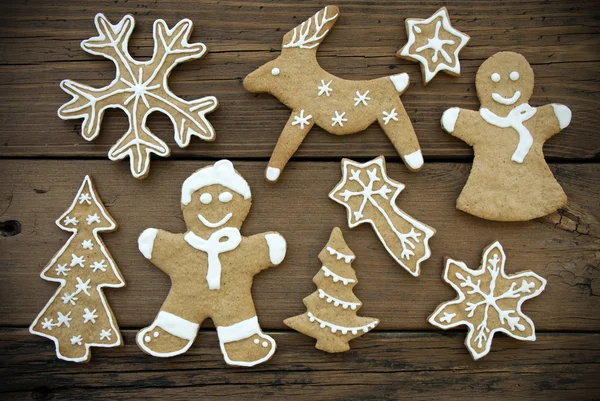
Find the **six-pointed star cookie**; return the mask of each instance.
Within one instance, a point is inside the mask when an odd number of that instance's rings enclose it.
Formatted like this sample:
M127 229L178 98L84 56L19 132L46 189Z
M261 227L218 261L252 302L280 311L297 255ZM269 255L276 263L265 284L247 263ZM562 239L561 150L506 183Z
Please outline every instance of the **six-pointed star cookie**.
M396 53L397 57L420 62L425 86L440 71L445 71L450 75L456 76L460 75L460 63L458 57L460 50L469 42L470 37L452 27L446 7L442 7L427 19L408 18L405 23L408 36L408 43Z

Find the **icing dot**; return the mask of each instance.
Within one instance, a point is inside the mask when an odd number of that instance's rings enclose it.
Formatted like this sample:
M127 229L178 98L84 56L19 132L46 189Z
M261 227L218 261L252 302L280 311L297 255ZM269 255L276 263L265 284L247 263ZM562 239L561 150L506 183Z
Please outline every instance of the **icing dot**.
M327 326L323 323L321 323L320 326L321 328L325 328Z
M356 305L351 305L351 309L354 310L356 310Z
M266 342L262 342L262 346L263 348L267 348L268 347L268 343L265 341Z
M274 68L273 68L271 72L273 76L276 76L280 74L280 69L276 67Z
M153 334L154 338L157 338L159 336L159 332L157 331L156 330Z
M518 72L516 71L512 71L514 72L511 72L509 76L512 81L514 81L518 80L520 76Z
M144 341L146 342L150 342L151 341L151 337L147 335L144 337Z
M348 329L343 329L342 332L342 334L346 335L348 331L346 330Z
M493 73L491 76L492 81L495 82L499 82L501 78L500 74L496 73Z
M225 191L227 192L220 193L218 197L219 199L222 203L226 203L232 200L233 196L231 192Z
M333 300L330 298L328 298L327 301L327 303L331 303Z
M347 309L348 308L348 304L344 304L343 306L342 304L343 309Z
M212 200L212 198L211 194L207 193L203 193L200 197L200 199L201 203L205 204L209 204Z
M254 339L253 343L254 341L254 344L259 344L260 340L259 342L259 339Z
M311 317L309 318L310 322L314 322L315 320L315 318L313 317Z
M353 335L356 335L357 334L357 330L355 329L353 329L352 332Z
M337 332L337 328L333 327L332 326L331 331L332 333L336 333Z
M320 297L321 299L325 297L324 293L320 293L319 295L319 299Z

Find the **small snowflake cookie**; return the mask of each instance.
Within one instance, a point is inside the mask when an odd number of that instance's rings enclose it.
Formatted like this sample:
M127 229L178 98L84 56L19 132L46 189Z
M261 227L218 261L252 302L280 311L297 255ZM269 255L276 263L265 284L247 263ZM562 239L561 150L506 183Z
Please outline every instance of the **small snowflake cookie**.
M362 304L352 290L357 283L357 277L351 263L356 257L346 243L340 229L336 227L332 232L328 242L318 256L323 265L318 273L314 276L313 281L317 287L317 291L306 297L303 301L307 309L306 313L286 319L284 323L288 326L300 332L317 340L316 349L331 353L344 352L350 350L349 341L361 336L376 327L380 323L378 319L358 316L357 313Z
M464 343L475 360L489 354L495 332L502 332L518 340L535 341L535 328L531 319L522 312L521 307L524 302L539 295L545 288L546 280L532 271L525 271L512 275L506 275L504 268L506 259L503 249L498 241L484 249L481 265L477 270L470 269L462 262L447 258L443 279L455 289L458 295L456 299L441 304L429 318L431 324L444 329L450 329L462 325L468 326L469 330Z
M500 52L487 59L481 66L476 75L476 90L481 106L478 111L467 110L456 107L445 110L440 123L444 130L473 147L475 156L469 178L456 203L458 209L485 219L500 221L522 221L534 219L552 213L566 204L567 197L544 160L543 149L544 142L568 126L571 120L571 111L567 106L556 104L534 107L528 104L534 85L534 73L524 56L513 52Z
M361 132L376 121L387 135L409 170L418 172L424 163L418 140L400 97L409 85L409 76L405 73L364 81L348 80L337 77L322 69L317 60L317 49L337 20L340 11L334 6L328 6L284 35L281 55L248 75L244 80L244 88L251 92L269 92L293 111L282 132L266 169L266 178L272 182L277 181L286 164L299 147L314 124L335 135L346 135Z
M41 273L41 279L59 283L59 288L36 318L29 328L31 333L53 340L55 344L57 357L66 361L87 362L91 356L90 347L115 347L123 344L118 325L102 290L103 287L124 288L125 283L119 270L98 233L116 231L117 225L107 211L95 190L90 177L86 176L70 207L56 222L59 228L72 234L67 242L52 259Z
M363 223L370 223L387 251L394 259L398 263L414 276L419 276L421 263L430 257L429 239L435 234L435 229L420 222L397 207L396 199L405 186L387 177L385 158L381 156L362 164L348 159L342 159L342 179L330 193L329 197L336 202L346 207L348 223L351 228Z
M181 200L183 215L187 228L186 233L173 233L153 228L146 229L140 236L138 242L141 254L170 276L172 285L169 293L153 323L139 332L136 339L139 346L144 352L157 357L171 357L186 352L195 341L201 322L210 317L216 327L221 350L227 364L239 366L253 366L271 358L275 351L276 344L273 338L261 331L252 297L251 289L254 276L267 268L279 265L284 259L286 252L286 242L282 236L274 231L245 237L241 235L240 229L251 208L251 193L248 184L228 160L221 160L212 165L198 170L185 180L182 187Z
M469 40L469 36L457 30L451 25L447 9L442 7L427 19L406 19L405 23L408 36L408 43L396 53L397 57L419 62L421 67L424 86L436 76L438 72L443 71L450 75L456 76L460 75L459 53Z
M183 148L188 146L193 135L207 141L215 140L214 129L204 116L218 108L217 100L213 95L190 101L184 100L172 93L168 86L168 77L177 64L202 57L207 49L203 43L188 44L193 25L189 19L183 19L171 29L162 18L155 21L153 29L154 51L152 58L145 62L134 60L128 50L128 45L135 23L132 15L127 15L116 25L111 24L103 14L96 14L95 23L99 35L83 41L80 45L84 51L110 59L116 65L116 77L108 86L98 89L69 80L61 81L61 88L74 98L59 108L58 116L65 120L83 118L81 135L90 142L99 135L103 116L106 109L117 108L125 111L129 120L129 130L109 149L108 157L114 161L129 157L132 175L137 178L144 178L148 175L151 153L166 158L170 153L170 149L165 142L152 133L146 125L147 116L156 111L166 114L173 124L176 144Z

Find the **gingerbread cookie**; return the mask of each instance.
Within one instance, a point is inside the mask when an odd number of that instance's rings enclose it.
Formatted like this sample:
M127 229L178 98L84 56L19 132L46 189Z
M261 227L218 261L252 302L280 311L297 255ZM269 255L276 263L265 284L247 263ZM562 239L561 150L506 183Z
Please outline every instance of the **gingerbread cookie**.
M328 6L289 32L284 36L281 55L276 59L267 63L248 75L244 80L244 87L251 92L269 92L293 111L282 132L266 169L266 178L273 182L277 181L287 162L296 151L314 124L333 134L338 135L353 134L364 130L374 122L378 122L410 170L417 171L423 166L423 159L418 140L408 116L399 97L409 85L409 76L405 73L365 81L345 80L332 75L321 68L316 57L318 47L335 23L339 14L338 7Z
M111 24L103 14L96 14L95 23L99 35L83 41L80 45L85 52L111 59L116 65L116 77L108 86L98 89L69 80L61 81L61 88L74 98L58 109L58 116L64 120L83 118L81 135L88 141L94 140L99 134L105 109L119 108L127 114L129 121L129 129L109 151L108 156L113 161L129 157L132 175L137 178L145 178L149 171L151 153L166 158L171 152L166 143L152 133L145 123L149 114L158 111L168 116L174 127L176 144L183 148L188 146L192 135L211 142L216 138L213 128L204 116L218 108L217 100L213 95L190 101L184 100L172 93L168 86L168 77L177 64L202 57L207 47L201 43L188 44L188 40L191 35L193 24L189 19L183 19L171 29L162 18L155 21L153 31L154 53L150 61L142 62L133 59L127 50L130 37L133 31L135 22L131 15L127 15L116 25Z
M439 305L435 311L428 319L430 323L443 329L450 329L462 325L468 326L469 332L464 343L475 360L489 354L495 332L501 332L519 340L536 341L534 323L520 309L525 300L538 296L545 288L546 280L532 271L525 271L512 275L506 275L504 270L506 258L502 247L498 241L484 249L481 266L476 270L470 270L465 263L447 258L443 279L457 291L458 298Z
M362 304L354 294L352 290L357 283L357 276L351 264L355 256L346 243L340 229L336 227L332 231L327 245L323 248L318 257L323 265L313 280L318 289L302 301L308 309L306 313L286 319L284 323L288 326L300 332L317 340L316 348L329 353L344 352L350 350L349 341L361 336L377 326L380 320L372 318L356 316Z
M447 9L442 7L427 19L418 19L412 18L406 19L405 23L408 36L408 43L396 53L397 57L419 62L423 78L423 84L427 85L441 70L452 76L460 76L460 70L459 53L471 38L456 29L451 25Z
M510 52L500 52L491 57L482 64L476 75L476 90L482 107L477 111L467 110L456 107L446 110L441 120L442 129L473 146L475 157L469 178L457 201L457 208L484 219L502 221L522 221L534 219L552 213L566 204L567 198L544 160L543 149L544 142L568 126L571 120L571 110L564 105L554 104L534 108L527 103L533 93L534 73L526 59L521 54Z
M349 227L353 228L362 223L370 223L389 254L403 267L414 276L420 275L420 263L430 257L429 239L435 234L435 229L424 224L413 218L397 207L396 199L405 186L397 181L392 180L387 176L385 158L381 156L363 164L347 159L342 159L342 179L330 193L329 197L336 202L346 207Z
M118 325L109 305L102 291L103 287L124 288L125 283L118 268L98 234L102 232L112 232L117 229L117 225L106 209L95 191L90 177L86 176L70 207L56 222L59 228L72 233L70 238L46 266L40 275L42 279L59 283L61 285L28 329L31 333L51 339L55 343L57 357L66 361L81 362L88 362L91 356L90 347L115 347L123 344Z
M153 323L138 333L137 342L141 349L152 356L169 357L185 353L194 342L201 323L207 318L211 318L216 327L221 349L227 364L241 366L253 366L269 359L274 354L276 346L274 339L263 333L258 322L251 292L254 275L283 261L286 251L286 243L283 237L274 231L246 237L241 235L240 228L251 208L251 193L248 184L228 160L221 160L212 165L198 170L185 180L182 187L181 204L187 231L183 233L171 233L153 228L147 229L140 235L138 242L141 253L155 265L170 276L172 284L169 294Z

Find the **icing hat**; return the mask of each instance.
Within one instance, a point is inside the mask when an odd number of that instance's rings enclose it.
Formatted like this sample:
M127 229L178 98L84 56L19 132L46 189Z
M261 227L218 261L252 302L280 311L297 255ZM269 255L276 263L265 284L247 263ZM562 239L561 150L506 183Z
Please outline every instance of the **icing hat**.
M191 195L197 190L206 186L218 184L230 189L238 193L248 200L251 196L251 192L248 184L244 178L235 170L231 161L224 159L216 162L214 165L205 167L197 171L185 180L182 186L181 204L188 205L191 200Z

